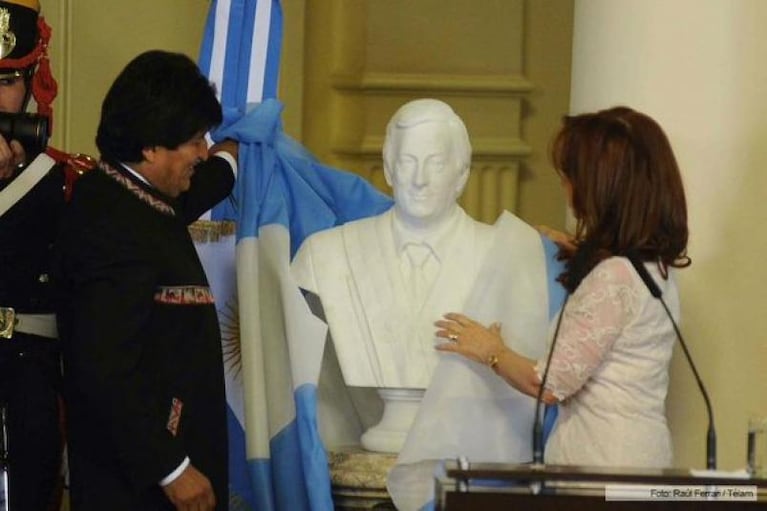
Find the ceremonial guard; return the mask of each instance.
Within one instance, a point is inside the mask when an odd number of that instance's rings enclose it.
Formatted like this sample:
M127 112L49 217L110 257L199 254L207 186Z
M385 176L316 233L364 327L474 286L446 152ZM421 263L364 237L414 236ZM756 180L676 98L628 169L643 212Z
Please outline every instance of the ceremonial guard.
M52 247L65 203L77 176L90 167L89 158L75 157L47 147L51 124L51 104L56 95L57 85L51 74L47 54L51 30L40 13L39 0L0 0L0 407L2 423L2 461L8 485L0 485L0 502L13 511L58 509L61 494L63 437L59 395L61 375L59 349L49 273ZM37 107L37 114L24 113L32 97Z

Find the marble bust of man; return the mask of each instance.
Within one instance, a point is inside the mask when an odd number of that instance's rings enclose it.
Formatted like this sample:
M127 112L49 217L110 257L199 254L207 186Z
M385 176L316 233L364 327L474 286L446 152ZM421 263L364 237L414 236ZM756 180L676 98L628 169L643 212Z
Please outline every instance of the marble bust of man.
M450 311L467 311L468 301L480 302L481 309L491 311L487 304L519 312L512 320L522 323L520 333L536 346L532 351L516 346L531 357L541 353L548 316L546 296L546 265L540 237L534 230L508 212L493 226L473 220L457 203L470 175L471 147L465 124L449 105L436 99L418 99L402 105L387 124L383 153L385 177L393 192L394 204L387 212L313 234L302 244L290 268L300 287L319 296L346 386L377 388L385 403L382 422L362 435L362 447L376 451L399 452L420 408L420 399L444 356L435 351L434 321ZM429 402L436 402L439 415L452 394L439 394ZM508 280L498 279L507 265L517 272ZM513 305L500 295L515 290ZM509 257L507 246L520 251ZM496 253L497 260L489 263L488 254Z
M471 219L456 202L469 178L471 149L467 132L462 121L446 103L432 99L421 99L407 103L396 112L389 123L383 150L385 179L393 189L394 206L385 213L315 234L304 243L295 257L292 268L300 286L320 296L346 385L385 388L426 388L439 358L434 349L433 321L446 311L459 310L473 283L484 253L492 240L492 227Z

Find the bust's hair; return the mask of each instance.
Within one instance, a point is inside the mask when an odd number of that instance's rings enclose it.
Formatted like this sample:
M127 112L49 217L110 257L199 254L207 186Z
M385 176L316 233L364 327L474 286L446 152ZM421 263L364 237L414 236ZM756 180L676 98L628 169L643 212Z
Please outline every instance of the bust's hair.
M181 144L219 124L222 119L221 108L212 85L190 58L183 54L154 50L141 54L132 60L117 77L107 93L102 105L100 124L97 132L96 143L103 156L126 162L138 162L143 160L142 150L149 147L163 147L174 150Z
M686 254L688 235L686 200L680 171L668 138L659 125L651 117L626 107L616 107L598 112L565 117L561 128L553 143L551 154L554 167L572 184L572 207L577 223L575 236L578 247L574 254L566 254L569 260L561 280L571 291L576 288L581 278L602 260L610 256L636 254L641 260L657 262L663 268L688 266L690 261Z
M462 120L447 103L434 99L418 99L406 103L398 109L387 124L386 135L383 146L383 158L385 165L389 166L395 157L396 145L396 131L427 123L439 123L447 126L451 140L453 157L457 158L460 170L468 170L471 164L471 156L472 150L467 130Z

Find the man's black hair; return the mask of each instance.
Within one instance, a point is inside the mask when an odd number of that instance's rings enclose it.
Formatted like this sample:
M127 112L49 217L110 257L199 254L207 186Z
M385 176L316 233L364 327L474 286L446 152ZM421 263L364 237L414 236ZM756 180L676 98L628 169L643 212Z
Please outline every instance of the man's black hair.
M196 135L222 123L221 109L213 87L194 62L186 55L157 50L152 50L141 54L132 60L118 76L108 92L102 105L101 117L96 138L96 143L103 157L125 162L139 162L143 160L142 149L160 146L173 150Z

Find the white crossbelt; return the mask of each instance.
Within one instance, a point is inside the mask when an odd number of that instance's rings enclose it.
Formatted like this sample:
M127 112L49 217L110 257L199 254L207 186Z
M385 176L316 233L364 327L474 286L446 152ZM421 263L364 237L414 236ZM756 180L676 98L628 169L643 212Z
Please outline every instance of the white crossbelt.
M0 217L9 209L41 180L56 163L56 161L45 153L41 153L0 193Z
M0 307L0 338L12 338L14 331L54 339L58 338L55 314L24 314L16 313L12 308ZM40 153L0 194L0 217L32 189L49 171L57 162L45 153Z
M17 322L14 328L14 332L18 332L46 337L54 339L58 338L56 318L55 314L16 314L16 318Z
M13 333L17 332L54 339L58 338L56 318L55 314L29 314L17 313L11 308L0 307L0 343L4 339L9 339L13 337Z

